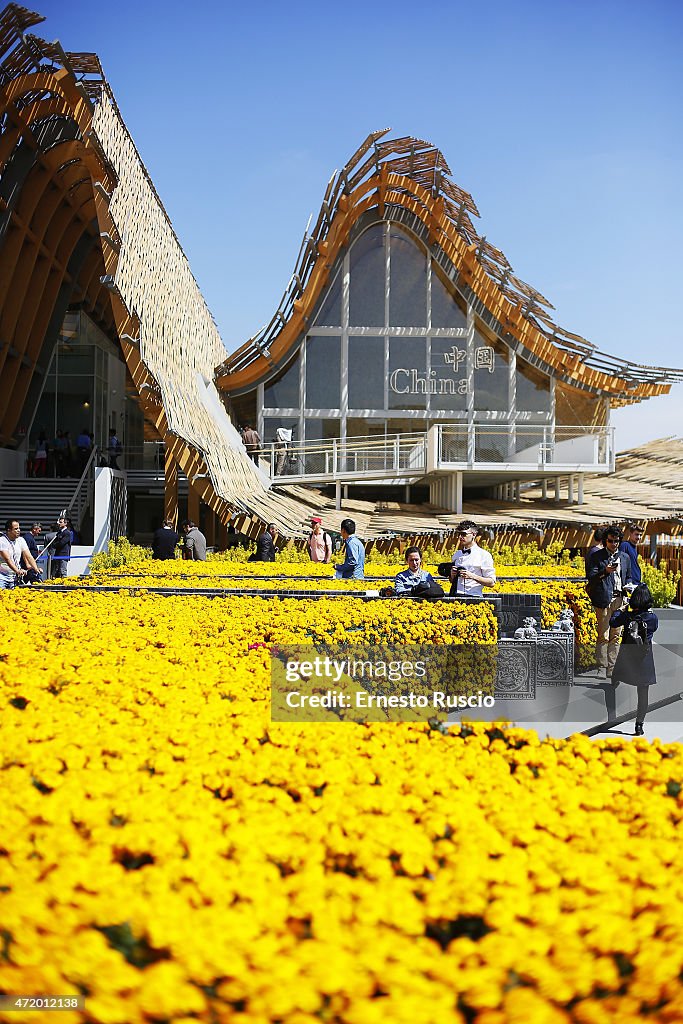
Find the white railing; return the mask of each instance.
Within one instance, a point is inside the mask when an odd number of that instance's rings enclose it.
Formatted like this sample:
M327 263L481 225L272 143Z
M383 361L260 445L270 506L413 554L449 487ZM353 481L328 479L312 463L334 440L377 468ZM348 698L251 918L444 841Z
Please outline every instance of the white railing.
M550 473L569 469L588 472L614 469L613 427L558 426L527 424L506 425L502 424L435 424L428 431L341 440L294 442L285 446L275 443L265 446L260 452L260 467L273 481L290 479L305 480L388 479L414 480L431 472L446 472L483 466L513 472L546 470Z
M587 470L614 470L614 427L572 426L559 426L528 424L463 424L440 424L431 429L437 431L435 469L487 466L506 466L522 469L556 469L564 467L581 467Z
M310 478L342 479L346 477L370 479L400 477L418 477L426 472L426 451L427 433L419 432L378 437L352 438L343 441L336 439L319 442L297 442L289 444L285 447L276 443L266 446L261 452L260 465L273 479Z

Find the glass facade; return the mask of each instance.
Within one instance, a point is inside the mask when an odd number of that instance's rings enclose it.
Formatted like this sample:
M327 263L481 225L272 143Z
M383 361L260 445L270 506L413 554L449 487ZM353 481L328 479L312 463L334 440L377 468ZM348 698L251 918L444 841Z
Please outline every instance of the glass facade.
M420 240L393 222L376 222L361 232L338 262L310 329L293 359L272 381L258 389L259 428L265 443L273 442L277 426L294 427L296 439L315 441L324 439L383 435L399 431L423 431L434 423L469 424L476 461L502 461L529 446L526 441L553 424L554 391L550 377L530 365L484 328L459 294L454 295L440 267L436 266ZM518 423L525 425L518 442L514 437Z
M81 432L93 434L95 445L106 448L109 428L113 427L128 449L141 447L143 436L143 416L136 401L128 401L126 394L126 367L119 348L83 311L66 313L57 341L37 406L29 439L29 450L40 432L45 432L51 447L57 431L68 432L72 445Z

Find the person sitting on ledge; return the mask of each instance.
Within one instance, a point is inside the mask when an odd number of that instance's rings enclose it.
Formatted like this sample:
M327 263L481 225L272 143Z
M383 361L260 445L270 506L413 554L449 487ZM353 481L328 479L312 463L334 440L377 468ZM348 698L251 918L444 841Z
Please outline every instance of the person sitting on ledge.
M440 585L435 581L430 573L420 567L422 558L420 550L416 546L411 546L406 549L405 556L408 568L398 573L395 579L394 588L396 596L417 597L444 597L444 592Z
M152 545L153 559L167 560L175 558L176 548L180 538L174 527L173 519L166 519L161 527L156 530L153 536Z

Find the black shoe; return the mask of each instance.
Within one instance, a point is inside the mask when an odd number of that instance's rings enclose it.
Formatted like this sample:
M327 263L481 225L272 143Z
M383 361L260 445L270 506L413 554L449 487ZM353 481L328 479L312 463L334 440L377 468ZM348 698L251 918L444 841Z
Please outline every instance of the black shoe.
M644 736L644 723L642 722L636 721L635 726L635 733L634 731L635 736Z

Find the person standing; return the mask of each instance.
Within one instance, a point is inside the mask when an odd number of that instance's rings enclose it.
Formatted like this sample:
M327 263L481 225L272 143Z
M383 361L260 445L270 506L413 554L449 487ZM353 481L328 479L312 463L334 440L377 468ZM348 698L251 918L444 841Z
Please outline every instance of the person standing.
M76 442L78 461L78 474L82 475L91 453L92 447L92 443L91 438L85 426L78 436Z
M622 609L625 588L631 581L631 565L629 555L618 550L623 536L618 526L607 527L604 540L604 547L593 552L588 558L588 593L596 614L598 639L596 645L596 658L599 678L611 678L617 657L621 627L610 627L610 621L615 612Z
M335 579L364 579L365 550L363 542L356 535L356 523L350 519L343 519L340 529L345 546L345 561L335 566Z
M465 520L458 525L458 544L452 558L450 596L483 597L483 587L495 587L496 577L493 559L490 553L479 546L476 542L478 527L473 521Z
M43 478L47 476L48 443L45 433L42 429L36 442L33 465L33 476Z
M182 528L184 536L184 542L183 557L187 560L198 560L205 561L207 553L207 544L205 536L191 520L187 520L182 523Z
M122 446L115 429L111 428L109 431L109 435L107 448L108 456L109 468L119 470L118 459L122 451Z
M258 457L261 444L261 440L257 431L252 428L250 424L247 424L242 433L243 442L249 457L255 464L258 464Z
M292 435L292 431L286 428L280 427L276 429L276 439L274 445L274 450L276 454L276 461L275 476L281 476L286 472L287 464L288 450Z
M275 562L278 549L274 543L277 532L276 524L270 523L267 528L259 537L257 541L254 561Z
M37 543L37 538L42 534L42 524L39 522L34 522L30 530L22 532L21 536L25 541L30 552L35 560L38 558L40 553Z
M312 529L307 544L310 558L313 562L320 563L329 563L331 559L332 549L332 542L328 533L323 531L322 526L322 519L314 516L311 520Z
M51 578L63 578L67 576L68 572L68 564L71 554L71 548L73 535L70 528L66 517L62 516L58 518L56 535L52 547L52 555Z
M19 522L15 519L10 519L5 522L5 531L0 537L0 589L13 589L17 581L26 579L28 572L32 572L37 580L41 572L26 543L22 536ZM28 570L22 567L22 561L28 566Z
M176 547L179 541L179 534L175 531L173 521L167 518L159 529L156 530L153 536L152 545L153 558L161 560L175 559Z
M61 430L57 429L53 443L53 447L55 458L55 473L58 478L63 478L67 476L69 465L68 441Z
M74 448L71 437L70 431L66 430L63 434L64 444L64 462L65 468L64 477L70 477L75 475L75 457Z
M631 571L631 577L632 581L635 585L639 585L642 581L642 574L638 559L637 545L641 542L642 533L641 528L633 524L629 524L626 528L625 537L619 546L619 550L626 553L630 557Z
M604 549L604 538L606 530L606 527L598 527L594 530L593 537L593 543L588 550L584 560L586 577L588 573L588 564L590 556L596 551Z
M610 627L623 629L623 637L612 675L614 687L623 682L637 687L637 714L635 726L635 735L644 735L643 726L649 703L649 687L657 683L652 644L652 638L658 627L658 617L651 611L653 599L648 587L641 583L634 590L631 596L629 609L615 611L610 618Z

